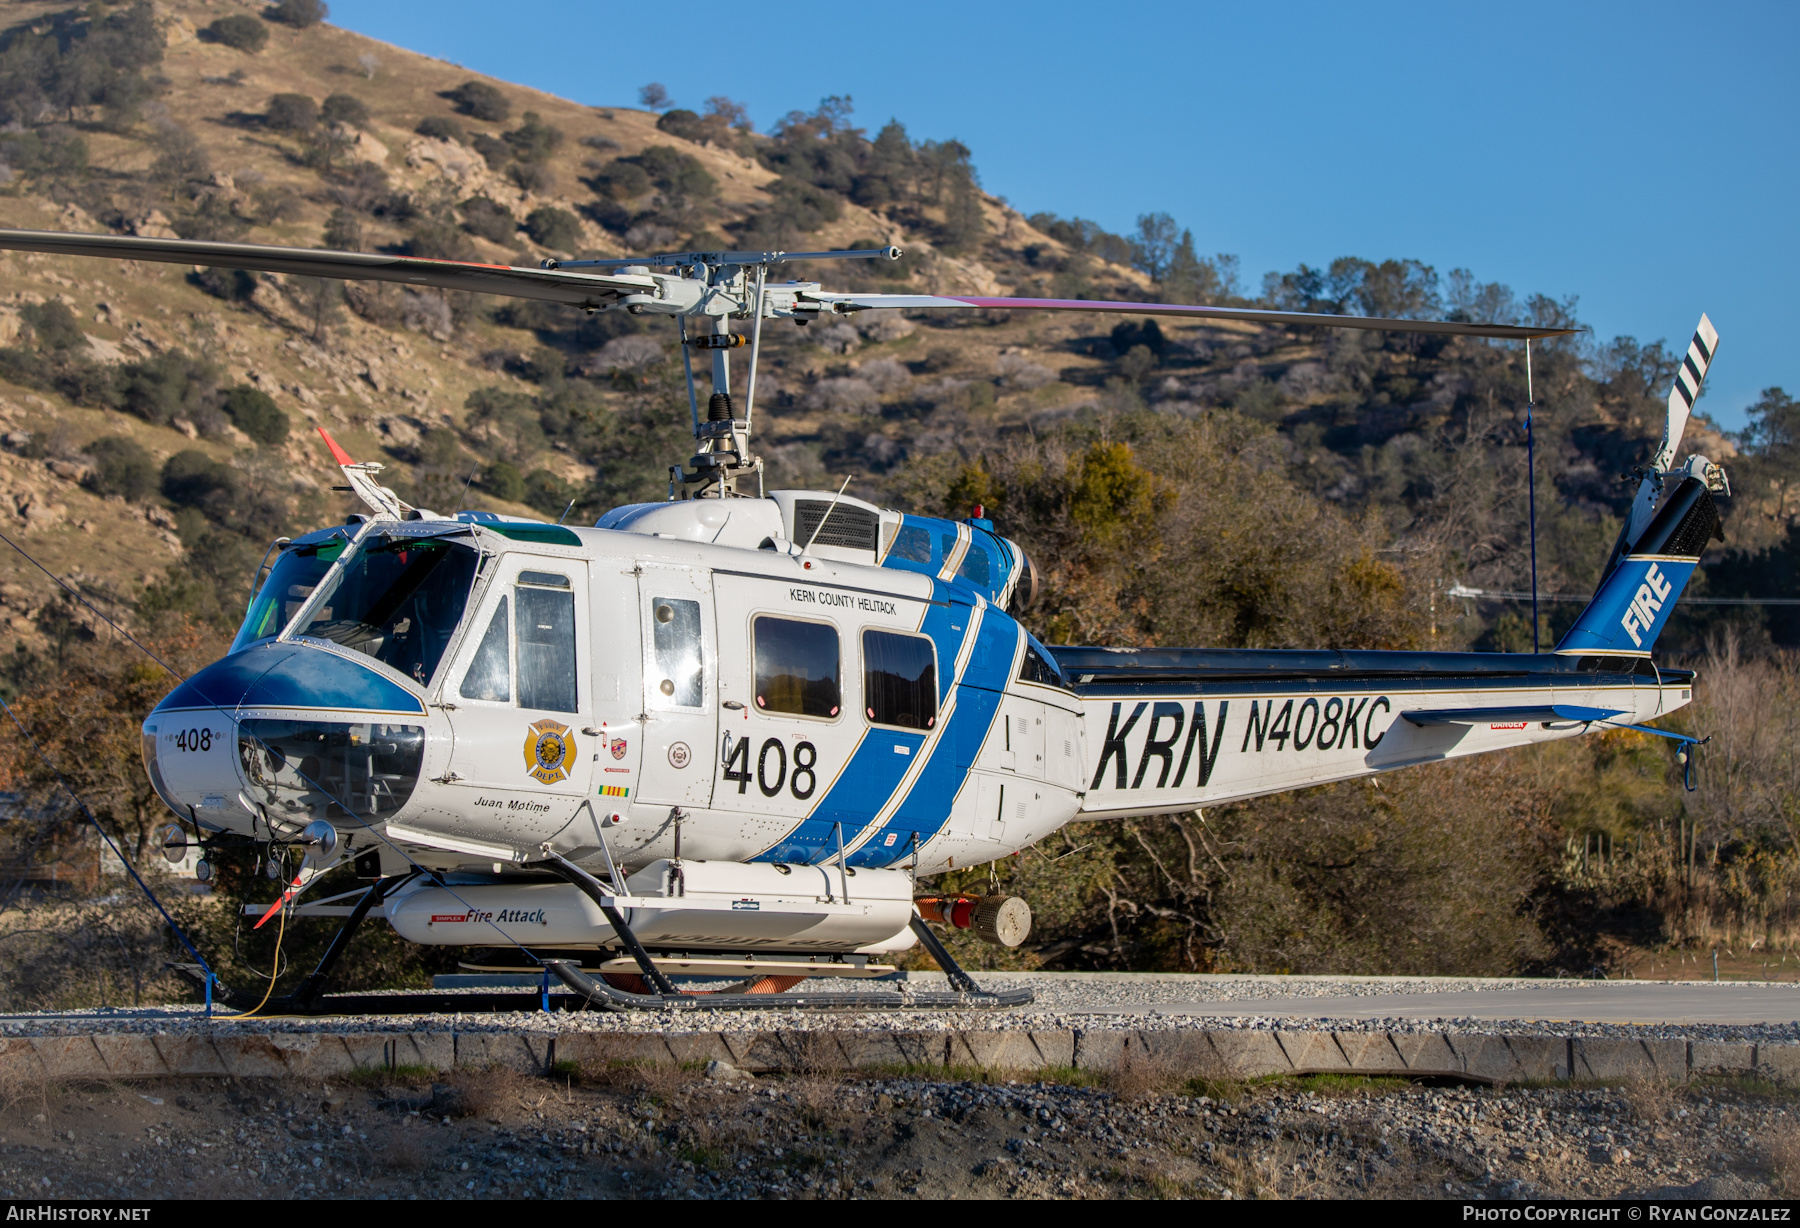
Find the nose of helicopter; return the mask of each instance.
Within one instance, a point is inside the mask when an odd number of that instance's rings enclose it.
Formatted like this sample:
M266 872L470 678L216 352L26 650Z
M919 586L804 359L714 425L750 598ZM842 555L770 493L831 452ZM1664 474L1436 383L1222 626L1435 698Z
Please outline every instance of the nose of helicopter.
M157 705L143 725L142 748L148 774L159 795L179 815L217 827L253 833L256 819L299 825L322 818L354 821L388 817L405 804L419 778L425 742L426 708L416 692L342 654L307 644L280 641L244 649L197 672Z
M225 714L251 709L328 709L361 712L378 712L424 716L426 708L418 695L371 668L363 667L339 653L304 643L276 641L253 646L214 663L197 672L156 706L151 716L171 711L212 709Z

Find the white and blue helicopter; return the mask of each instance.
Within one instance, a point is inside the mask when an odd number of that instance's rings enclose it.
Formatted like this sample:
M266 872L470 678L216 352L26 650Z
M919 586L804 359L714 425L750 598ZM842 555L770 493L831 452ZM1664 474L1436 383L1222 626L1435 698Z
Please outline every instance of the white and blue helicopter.
M325 436L365 513L277 545L228 656L183 681L143 722L143 758L156 791L205 847L230 839L304 857L284 902L346 860L369 880L321 966L282 1007L327 1010L322 985L359 923L376 914L414 943L507 950L599 1006L1007 1005L1022 995L982 993L925 923L973 928L985 940L1016 947L1030 931L1030 907L1017 897L918 897L915 878L1012 855L1072 821L1174 812L1654 719L1690 702L1693 673L1656 666L1651 651L1718 520L1725 475L1706 458L1674 456L1719 337L1703 316L1669 397L1666 429L1594 598L1550 653L1047 648L1012 615L1037 595L1037 570L989 520L915 516L828 491L765 491L751 440L762 324L893 308L1089 311L1534 340L1568 330L1138 303L828 292L816 283L770 281L773 267L795 260L896 259L900 251L708 252L513 267L251 245L4 230L0 249L380 280L678 318L697 449L671 471L668 501L613 508L591 527L410 507ZM807 978L877 976L919 941L950 974L955 994L810 993L792 988ZM708 996L676 989L675 974L739 977L740 987ZM711 356L711 391L702 410L690 356ZM749 364L740 396L727 361L742 346ZM189 837L172 824L166 840L177 856Z

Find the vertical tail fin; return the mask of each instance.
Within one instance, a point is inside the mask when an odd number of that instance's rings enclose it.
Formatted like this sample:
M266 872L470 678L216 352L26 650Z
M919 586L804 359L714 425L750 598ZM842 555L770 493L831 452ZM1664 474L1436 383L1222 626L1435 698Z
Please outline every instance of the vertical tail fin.
M1595 596L1554 650L1560 654L1648 657L1709 540L1724 537L1713 492L1729 493L1723 470L1704 456L1692 456L1681 468L1671 468L1689 417L1719 343L1719 336L1704 313L1677 372L1668 399L1664 433L1640 486Z
M1614 564L1595 596L1554 649L1557 654L1648 657L1656 639L1668 621L1676 601L1691 576L1709 539L1723 537L1716 505L1705 478L1690 473L1677 479L1633 549Z

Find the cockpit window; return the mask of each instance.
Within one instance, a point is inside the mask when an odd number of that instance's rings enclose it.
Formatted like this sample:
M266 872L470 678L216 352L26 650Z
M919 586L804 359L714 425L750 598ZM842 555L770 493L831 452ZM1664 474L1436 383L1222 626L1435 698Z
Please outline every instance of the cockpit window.
M278 635L293 618L329 569L346 548L344 539L333 540L290 547L279 556L270 574L254 597L244 623L232 645L233 652L257 641Z
M477 552L469 546L440 538L376 537L366 542L348 561L321 602L312 609L308 623L296 632L325 639L362 652L423 684L429 682L462 616L476 572ZM281 571L280 563L264 588L274 588Z

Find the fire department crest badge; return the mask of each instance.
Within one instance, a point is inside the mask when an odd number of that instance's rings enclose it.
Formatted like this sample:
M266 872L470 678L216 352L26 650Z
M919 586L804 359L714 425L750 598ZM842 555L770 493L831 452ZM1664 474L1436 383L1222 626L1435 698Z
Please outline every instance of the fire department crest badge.
M610 744L610 753L615 760L621 760L625 758L627 751L627 741L623 738L614 738Z
M528 774L540 783L548 785L567 779L574 750L569 727L549 718L532 723L528 728L524 746L524 756Z

